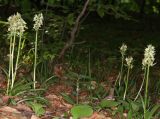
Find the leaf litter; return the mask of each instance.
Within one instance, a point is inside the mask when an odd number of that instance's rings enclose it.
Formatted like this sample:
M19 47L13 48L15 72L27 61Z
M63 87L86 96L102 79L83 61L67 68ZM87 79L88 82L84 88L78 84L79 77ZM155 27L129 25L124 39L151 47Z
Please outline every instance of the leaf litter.
M11 99L17 98L19 97L9 96L1 96L1 101L0 106L1 104L0 111L0 119L52 119L55 117L62 117L59 119L71 119L71 116L70 111L73 106L73 105L64 100L61 94L62 92L66 94L71 96L73 92L73 90L72 86L70 86L64 83L58 83L60 84L52 85L50 86L45 94L45 98L49 101L49 105L45 107L45 113L43 116L39 117L37 117L33 111L29 106L24 103L19 104L12 106L14 105L3 106L6 105L7 105L8 100ZM95 111L91 117L81 118L84 119L112 119L109 113L103 110L102 111L96 112ZM89 94L87 91L84 90L79 93L79 99L81 102L85 102L88 103L87 98ZM71 97L74 99L76 99L76 97ZM119 119L117 118L112 118L115 119Z

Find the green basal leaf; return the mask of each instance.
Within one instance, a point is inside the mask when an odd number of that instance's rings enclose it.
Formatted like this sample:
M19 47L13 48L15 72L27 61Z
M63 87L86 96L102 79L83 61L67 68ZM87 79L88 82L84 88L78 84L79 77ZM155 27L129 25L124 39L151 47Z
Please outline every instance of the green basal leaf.
M38 103L30 102L29 104L37 116L40 116L44 114L45 112L45 111L42 104Z
M65 100L71 104L75 104L74 100L69 96L67 94L63 93L61 93L61 94L64 99Z
M101 107L104 108L114 107L119 105L120 103L121 102L116 102L118 101L104 99L104 100L101 101L100 104Z
M74 106L71 110L71 113L73 117L73 119L78 119L79 118L91 116L93 113L93 109L88 105L78 105Z
M152 117L155 113L160 107L160 105L155 105L152 109L147 111L146 113L146 117L148 117L145 119L151 119Z

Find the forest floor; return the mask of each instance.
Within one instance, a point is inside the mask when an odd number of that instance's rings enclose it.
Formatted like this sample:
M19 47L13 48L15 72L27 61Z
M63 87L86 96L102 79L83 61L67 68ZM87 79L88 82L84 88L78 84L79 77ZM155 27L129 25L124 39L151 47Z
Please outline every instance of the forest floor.
M7 104L9 99L13 99L18 100L19 97L13 97L5 96L1 96L0 108L0 119L72 119L71 117L70 110L73 106L73 105L64 100L61 94L59 93L65 93L72 96L73 88L63 83L64 84L53 85L48 89L44 97L49 101L49 105L44 107L45 109L45 113L44 115L39 117L35 115L34 111L28 106L24 103L19 104L15 105L9 105ZM104 111L104 110L97 112L96 110L91 117L81 118L82 119L121 119L122 117L117 115L113 117L109 111ZM79 93L80 101L84 103L86 102L87 104L86 97L88 96L88 92L86 91ZM126 114L124 112L124 116L123 119L125 119ZM65 115L69 115L67 117L63 116ZM94 102L97 103L99 102Z

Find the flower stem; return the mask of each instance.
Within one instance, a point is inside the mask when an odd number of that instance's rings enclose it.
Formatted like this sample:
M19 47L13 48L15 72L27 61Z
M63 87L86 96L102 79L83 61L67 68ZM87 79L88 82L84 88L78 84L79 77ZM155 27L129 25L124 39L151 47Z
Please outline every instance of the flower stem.
M124 59L124 55L122 55L121 66L120 74L119 83L119 87L121 84L121 80L123 75L123 71Z
M14 83L14 55L15 45L16 33L14 33L12 45L12 47L11 51L12 49L11 53L12 51L11 55L12 59L11 57L11 82L12 80L11 85L11 89L13 89Z
M20 55L21 45L22 33L20 33L19 40L18 48L16 61L15 66L14 76L13 81L14 83L15 80L18 68L19 59Z
M35 45L35 49L34 54L35 52L34 56L35 54L34 65L34 70L33 83L33 87L35 90L36 86L36 73L37 59L37 45L38 33L38 29L36 32Z
M12 47L13 37L11 35L10 39L10 43L9 52L9 65L8 78L7 86L6 93L8 96L10 86L11 74L12 60Z
M127 79L125 83L125 90L123 98L123 100L125 100L128 87L128 83L130 71L130 67L128 67L127 75Z
M77 82L76 93L77 91L76 100L77 105L79 102L79 79L77 79Z
M147 69L146 80L145 91L144 104L144 119L146 118L146 113L148 102L148 88L149 76L150 70L150 66L148 64Z
M145 79L146 75L146 67L144 70L144 75L142 83L140 88L134 100L135 102L139 96L141 91L144 84Z

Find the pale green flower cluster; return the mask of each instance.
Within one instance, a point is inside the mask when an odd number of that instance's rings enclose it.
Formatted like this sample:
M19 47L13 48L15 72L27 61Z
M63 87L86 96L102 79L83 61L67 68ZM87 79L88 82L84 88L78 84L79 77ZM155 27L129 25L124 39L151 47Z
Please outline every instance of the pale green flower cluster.
M120 48L120 53L121 51L122 56L124 56L126 51L127 51L127 45L125 45L124 42Z
M39 29L43 24L43 14L41 13L39 14L37 14L35 15L33 20L35 23L33 28L37 31L39 30Z
M147 45L149 46L145 49L144 55L144 59L142 60L142 64L144 67L147 66L153 66L154 65L155 57L155 47L151 45Z
M126 60L125 58L127 66L132 69L133 67L133 57L129 56L131 57L127 57Z
M9 25L8 30L8 32L13 33L20 34L18 33L22 33L26 30L24 29L27 29L26 23L22 18L20 13L16 13L18 14L15 14L9 17L8 20Z

